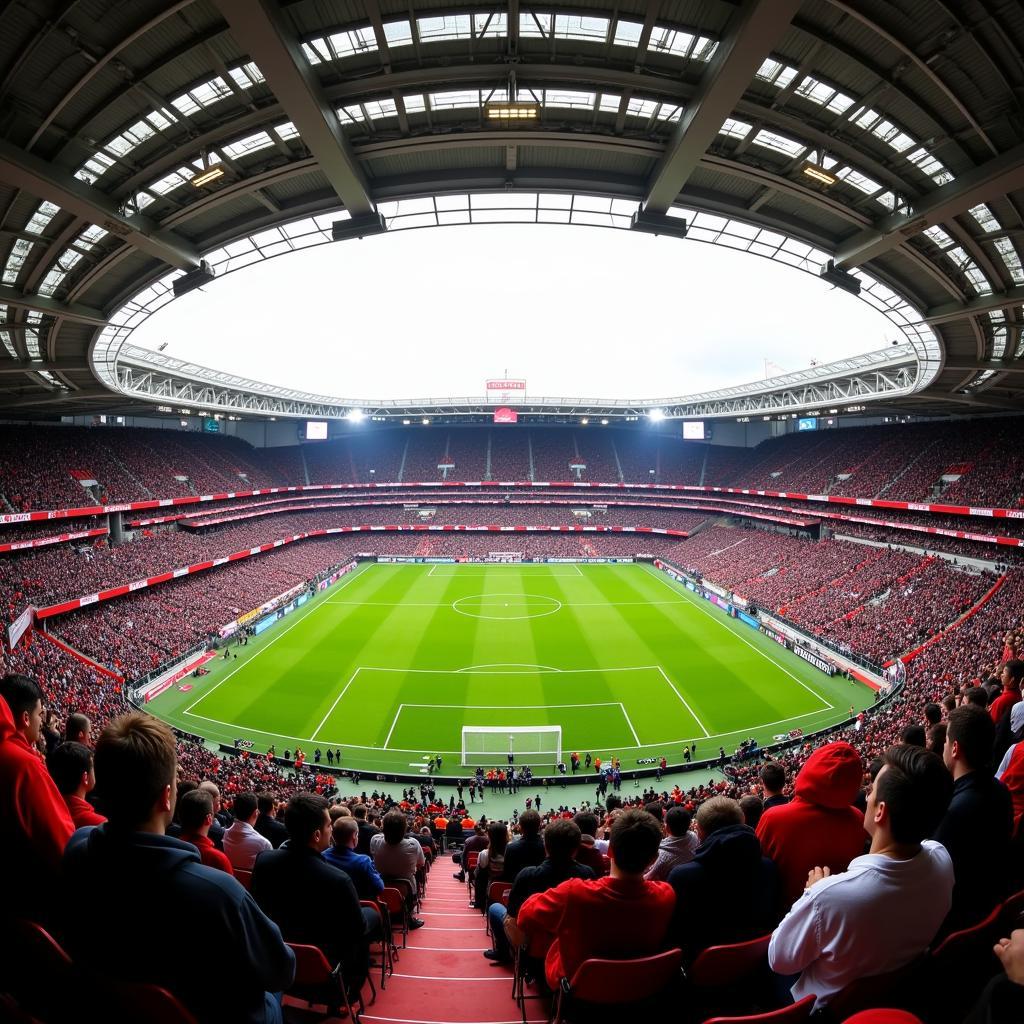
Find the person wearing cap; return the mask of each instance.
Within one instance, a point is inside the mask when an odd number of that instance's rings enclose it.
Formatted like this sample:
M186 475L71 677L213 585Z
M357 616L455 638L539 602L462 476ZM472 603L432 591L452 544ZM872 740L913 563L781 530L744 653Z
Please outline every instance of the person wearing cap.
M773 807L763 813L756 830L764 854L774 861L780 873L784 905L789 906L802 894L809 871L817 866L826 867L833 873L845 870L852 859L862 853L867 839L861 814L852 806L860 791L863 769L859 752L849 743L838 742L823 745L809 757L796 778L793 798L789 803Z

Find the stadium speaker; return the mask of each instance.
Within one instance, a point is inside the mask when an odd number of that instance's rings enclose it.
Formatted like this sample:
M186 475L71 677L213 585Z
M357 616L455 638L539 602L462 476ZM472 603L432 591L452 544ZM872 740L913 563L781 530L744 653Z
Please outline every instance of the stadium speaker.
M634 214L631 221L631 229L659 235L667 235L682 238L687 237L688 223L684 218L664 216L647 212L641 209Z
M861 289L861 284L858 278L846 271L835 267L834 262L830 260L819 274L822 280L853 295L858 296Z
M353 239L386 232L387 226L383 215L376 213L334 222L332 228L332 236L335 241Z
M187 273L173 282L173 291L176 298L215 280L215 274L207 261L202 260L197 268Z

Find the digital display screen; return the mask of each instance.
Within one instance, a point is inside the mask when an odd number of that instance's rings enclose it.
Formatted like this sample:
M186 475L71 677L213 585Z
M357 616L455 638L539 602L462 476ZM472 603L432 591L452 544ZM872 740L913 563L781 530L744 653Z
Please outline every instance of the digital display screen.
M206 418L203 422L203 428L204 432L213 433L220 433L220 423L216 419L210 418Z
M705 425L704 421L692 421L683 423L683 438L690 440L705 440Z
M305 440L326 440L328 435L328 423L325 421L307 421L305 435Z
M816 417L801 417L797 422L798 432L806 431L810 431L818 429L818 421Z

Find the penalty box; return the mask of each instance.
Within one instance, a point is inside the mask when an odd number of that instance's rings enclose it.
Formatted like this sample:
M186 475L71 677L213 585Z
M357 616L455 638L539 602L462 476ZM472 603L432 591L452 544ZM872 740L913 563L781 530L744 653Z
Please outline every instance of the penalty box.
M688 702L660 666L636 666L599 669L559 669L542 665L498 664L473 666L456 670L358 668L340 691L313 735L313 739L413 753L460 751L462 726L499 726L525 728L549 725L562 726L562 749L629 749L709 735Z

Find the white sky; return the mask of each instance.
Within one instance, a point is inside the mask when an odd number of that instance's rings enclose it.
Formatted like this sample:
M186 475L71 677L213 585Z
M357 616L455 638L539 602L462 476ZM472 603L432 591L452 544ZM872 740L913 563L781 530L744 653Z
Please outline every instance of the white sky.
M609 398L668 398L765 378L765 359L772 375L886 346L898 333L888 320L861 301L802 273L759 257L708 244L609 229L536 225L472 225L407 231L302 250L237 271L166 306L134 333L132 342L154 348L167 341L166 354L266 382L344 398L381 399L482 395L484 379L497 376L525 377L531 396Z

